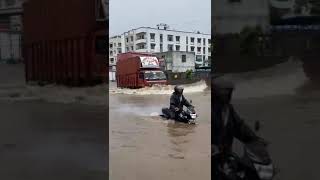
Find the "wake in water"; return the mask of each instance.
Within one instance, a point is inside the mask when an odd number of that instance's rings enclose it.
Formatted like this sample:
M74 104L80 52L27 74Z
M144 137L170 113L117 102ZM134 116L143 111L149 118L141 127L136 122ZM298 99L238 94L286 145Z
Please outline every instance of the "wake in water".
M256 98L268 96L285 95L292 95L296 94L296 90L300 87L304 85L308 80L303 71L302 62L298 61L289 60L288 62L282 63L270 68L265 69L251 72L235 74L226 74L223 78L233 81L236 85L236 89L234 95L235 98Z
M114 87L110 87L109 92L111 94L125 94L144 95L154 95L158 94L159 95L172 94L174 87L173 85L164 86L156 85L155 86L142 88L140 89L123 89ZM192 84L188 85L184 85L184 93L194 93L201 92L205 91L208 87L205 82L206 81L199 81L199 82Z

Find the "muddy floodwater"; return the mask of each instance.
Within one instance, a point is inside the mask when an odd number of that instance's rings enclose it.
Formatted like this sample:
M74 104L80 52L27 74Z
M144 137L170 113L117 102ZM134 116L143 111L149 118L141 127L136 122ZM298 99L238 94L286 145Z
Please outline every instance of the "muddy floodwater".
M110 179L115 180L177 180L181 179L186 180L203 180L210 179L211 175L210 145L211 141L211 123L210 119L211 115L210 104L211 92L207 90L199 92L187 93L185 95L187 99L192 99L194 105L199 116L198 121L199 125L189 125L165 120L158 116L162 107L167 107L169 104L170 93L160 95L154 94L148 94L148 91L142 94L118 94L110 93L109 100L109 132L110 158L109 165ZM173 91L167 90L171 93Z
M236 83L236 89L233 102L237 111L252 126L255 120L259 120L262 124L262 128L259 134L269 142L269 150L278 172L276 176L275 180L299 180L303 179L314 180L320 179L319 168L320 154L319 156L320 146L320 91L319 84L314 82L310 82L304 73L300 62L290 61L271 68L254 72L230 75L226 75L226 78Z
M83 180L85 179L96 180L108 179L108 140L107 135L108 131L107 112L107 90L102 87L84 88L74 88L58 87L53 85L45 87L31 86L27 86L24 81L24 68L22 64L13 65L0 64L0 180Z

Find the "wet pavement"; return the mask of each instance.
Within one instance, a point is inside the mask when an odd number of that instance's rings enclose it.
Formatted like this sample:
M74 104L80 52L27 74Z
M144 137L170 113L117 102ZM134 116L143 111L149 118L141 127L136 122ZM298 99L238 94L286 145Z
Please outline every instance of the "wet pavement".
M197 112L199 114L198 125L191 125L165 120L158 116L162 107L167 107L169 102L170 94L156 95L144 95L110 94L109 101L109 113L110 127L109 131L110 155L109 169L110 173L110 179L115 180L158 180L162 179L171 180L176 180L180 179L187 180L202 179L200 180L210 179L211 175L210 145L211 139L210 135L211 131L210 110L211 105L210 101L211 91L205 91L205 92L186 94L186 99L192 99Z

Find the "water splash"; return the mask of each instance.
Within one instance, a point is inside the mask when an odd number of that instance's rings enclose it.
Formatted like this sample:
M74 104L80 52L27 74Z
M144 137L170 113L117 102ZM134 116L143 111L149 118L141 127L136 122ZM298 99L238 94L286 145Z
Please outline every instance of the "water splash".
M174 87L173 85L164 86L158 85L154 85L156 86L142 88L140 89L122 89L114 87L110 87L109 92L111 94L125 94L144 95L154 95L158 94L159 95L172 94ZM205 91L208 87L205 82L206 81L199 81L199 82L192 84L188 85L184 85L184 93L194 93L201 92Z

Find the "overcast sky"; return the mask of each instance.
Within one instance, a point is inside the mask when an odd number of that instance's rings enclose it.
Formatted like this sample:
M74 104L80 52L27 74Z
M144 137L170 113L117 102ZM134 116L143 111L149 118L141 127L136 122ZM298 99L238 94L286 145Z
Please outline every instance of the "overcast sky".
M109 4L110 34L111 36L120 34L131 29L143 26L146 27L156 27L157 24L161 23L165 23L169 25L171 29L189 31L193 31L198 30L203 33L211 34L211 0L109 0Z

